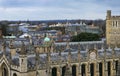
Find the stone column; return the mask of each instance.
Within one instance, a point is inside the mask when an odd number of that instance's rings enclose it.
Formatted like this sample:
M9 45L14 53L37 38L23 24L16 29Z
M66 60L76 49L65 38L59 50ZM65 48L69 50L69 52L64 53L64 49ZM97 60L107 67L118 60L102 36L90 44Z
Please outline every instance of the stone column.
M117 69L117 71L116 76L119 76L120 74L120 61L118 61L118 65L116 69Z
M88 64L85 64L85 76L88 76Z
M95 63L95 65L94 69L95 75L93 76L99 76L99 63Z
M86 75L84 76L90 76L90 67L89 63L86 63L85 69L86 73Z
M105 74L104 72L105 70L104 66L105 68L104 63L102 60L102 76L106 75Z
M105 67L104 69L105 65L104 67L104 60L102 63L102 76L106 75L105 74L104 71L105 73Z
M78 67L78 76L81 76L81 63Z
M111 67L111 76L115 76L114 71L114 61L111 61L110 65Z
M108 76L108 62L104 62L104 71L105 69L104 74L105 72L104 76Z
M52 68L50 68L50 70L48 72L48 76L52 76Z
M76 64L76 76L79 76L79 66L80 65Z
M61 65L59 69L60 71L60 76L62 76L62 67Z
M57 76L61 76L60 73L60 67L57 67Z

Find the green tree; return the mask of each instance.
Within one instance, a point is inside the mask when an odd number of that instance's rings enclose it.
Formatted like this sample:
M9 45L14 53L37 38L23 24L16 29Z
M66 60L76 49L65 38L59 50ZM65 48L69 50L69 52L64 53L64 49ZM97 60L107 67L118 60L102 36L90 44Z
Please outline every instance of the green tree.
M81 33L76 36L71 37L71 41L75 42L82 41L95 41L100 40L100 36L98 34L88 33L84 33L86 32L82 33Z
M2 30L2 33L5 37L7 34L7 29L9 22L7 21L2 21L1 23L0 21L0 26Z

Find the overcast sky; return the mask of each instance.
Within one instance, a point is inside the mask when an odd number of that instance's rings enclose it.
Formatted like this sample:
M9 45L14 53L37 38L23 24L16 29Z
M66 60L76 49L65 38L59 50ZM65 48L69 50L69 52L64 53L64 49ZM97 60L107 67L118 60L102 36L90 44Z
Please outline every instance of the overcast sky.
M120 0L0 0L0 20L29 20L47 20L64 19L105 19L106 15L106 11L109 9L110 10L112 10L112 14L116 15L120 15Z

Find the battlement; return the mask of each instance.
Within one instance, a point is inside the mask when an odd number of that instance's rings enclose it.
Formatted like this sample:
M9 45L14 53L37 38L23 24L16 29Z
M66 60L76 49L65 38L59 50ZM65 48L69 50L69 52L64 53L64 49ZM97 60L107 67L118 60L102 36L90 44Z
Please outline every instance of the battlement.
M116 20L120 19L120 16L111 16L111 19L118 19Z

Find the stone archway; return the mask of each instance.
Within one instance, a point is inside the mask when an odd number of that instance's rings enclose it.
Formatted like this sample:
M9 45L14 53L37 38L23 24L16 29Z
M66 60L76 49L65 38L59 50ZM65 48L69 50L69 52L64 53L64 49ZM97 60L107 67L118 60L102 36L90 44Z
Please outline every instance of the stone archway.
M58 68L54 67L52 69L52 76L57 76L57 69Z
M0 76L9 76L9 75L8 69L5 63L3 63L0 67Z
M115 61L115 65L116 75L118 71L118 61Z
M86 67L85 69L86 65L84 64L82 64L81 67L81 76L86 76Z
M110 61L106 63L109 64L107 66L108 72L108 76L111 76L111 62Z
M13 76L17 76L16 72L15 74L14 72Z
M94 70L95 72L94 66L95 68L94 63L91 63L90 66L90 76L95 76Z
M103 76L103 65L101 61L99 64L99 76Z
M76 76L76 65L73 65L72 68L72 76Z
M65 74L66 66L62 67L62 76L66 75Z

